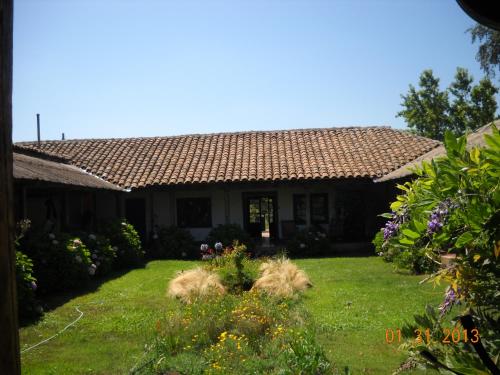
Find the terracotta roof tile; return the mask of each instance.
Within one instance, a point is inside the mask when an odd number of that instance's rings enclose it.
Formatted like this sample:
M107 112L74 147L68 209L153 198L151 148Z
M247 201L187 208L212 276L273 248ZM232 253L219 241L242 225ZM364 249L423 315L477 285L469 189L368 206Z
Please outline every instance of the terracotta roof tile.
M110 182L125 188L135 188L156 185L171 185L191 183L231 182L264 180L329 179L354 177L377 178L406 164L438 146L439 142L386 127L353 127L349 128L335 128L229 133L145 138L44 141L38 146L36 142L23 142L15 144L18 148L61 157L70 163Z

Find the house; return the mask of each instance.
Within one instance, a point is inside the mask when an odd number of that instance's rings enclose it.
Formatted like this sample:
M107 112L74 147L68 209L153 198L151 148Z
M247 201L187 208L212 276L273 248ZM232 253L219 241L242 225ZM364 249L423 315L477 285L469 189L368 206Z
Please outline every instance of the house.
M15 217L16 221L26 218L30 219L35 226L44 228L48 230L89 230L94 228L97 221L113 218L119 216L122 188L92 175L77 167L68 164L68 160L49 152L43 153L33 150L20 149L14 145L13 162Z
M423 161L429 162L434 159L445 156L446 152L444 145L440 145L410 162L381 177L374 179L375 183L382 182L404 180L409 178L414 175L413 170L420 165ZM479 147L485 147L485 142L484 135L492 133L492 126L495 126L497 129L500 128L500 120L498 120L479 128L467 135L467 148L478 146Z
M16 151L61 158L67 164L111 185L108 194L119 200L119 209L105 198L95 203L102 217L106 212L123 213L145 239L158 225L175 225L188 229L197 240L203 240L212 228L220 224L233 223L239 224L255 238L269 237L275 241L286 239L297 229L319 225L339 241L368 241L382 224L378 214L385 211L395 193L394 184L389 181L374 184L375 180L405 165L439 146L439 142L387 127L345 127L272 131L258 131L145 138L68 140L16 143ZM113 195L116 189L127 190L121 196Z

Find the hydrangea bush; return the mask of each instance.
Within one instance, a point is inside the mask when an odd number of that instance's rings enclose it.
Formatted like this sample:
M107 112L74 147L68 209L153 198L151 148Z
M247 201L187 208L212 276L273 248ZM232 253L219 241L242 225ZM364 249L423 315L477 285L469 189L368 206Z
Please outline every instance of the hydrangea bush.
M156 259L193 259L197 256L196 248L196 244L191 234L188 230L174 226L160 226L155 229L152 234L150 243L149 256Z
M38 287L36 279L33 274L33 261L25 254L20 251L20 242L24 237L31 225L30 220L23 220L17 223L16 228L15 244L16 252L16 279L17 291L18 309L19 317L22 319L32 318L40 315L43 311L36 299L35 293Z
M30 231L21 242L21 248L32 258L35 265L35 276L38 281L38 290L43 294L73 289L82 286L89 278L95 274L97 266L92 261L90 252L82 241L77 237L73 237L64 233L59 234L33 231Z
M313 226L299 231L287 242L287 253L292 257L310 257L331 255L332 249L332 245L330 240L325 232L322 228Z
M43 311L36 298L37 282L36 278L33 275L33 263L31 259L20 251L16 251L16 278L17 288L18 312L21 319L32 318L40 315Z
M390 220L373 241L386 260L393 260L401 267L408 268L415 272L434 272L428 279L438 283L443 280L446 284L444 299L434 315L429 308L425 317L417 318L417 323L427 322L434 338L440 337L440 326L446 318L459 325L458 319L468 315L480 330L483 347L490 358L498 358L500 345L499 327L500 317L498 310L500 303L500 270L498 259L500 252L500 135L496 127L492 125L492 135L485 135L486 147L481 149L476 147L466 150L466 136L456 139L450 132L444 137L447 156L422 165L417 171L418 179L398 186L403 192L391 205L392 213L384 215ZM460 371L468 367L487 372L486 362L478 356L470 342L461 342L455 345L442 345L438 339L435 344L425 345L410 345L414 353L423 351L431 354L436 360ZM443 255L452 255L454 260L451 264L443 262Z
M144 257L145 253L142 247L141 241L139 236L133 225L132 225L123 219L110 222L105 225L102 232L109 240L117 256L116 263L119 268L124 268L142 266L144 263Z
M111 245L109 239L102 235L92 233L88 234L82 233L81 237L90 252L90 255L92 262L96 267L96 275L102 276L108 274L113 270L114 264L116 257L116 251Z

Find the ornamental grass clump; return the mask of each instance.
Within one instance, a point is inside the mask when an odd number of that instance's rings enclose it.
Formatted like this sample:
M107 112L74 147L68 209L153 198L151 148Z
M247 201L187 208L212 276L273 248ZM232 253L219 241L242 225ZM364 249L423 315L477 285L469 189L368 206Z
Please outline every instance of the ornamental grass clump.
M225 294L226 290L222 284L220 278L217 274L199 267L195 269L186 271L181 271L169 284L168 290L167 294L171 297L178 298L187 303L191 303L197 298L206 296L221 295Z
M302 292L312 286L312 285L308 277L304 271L300 269L288 259L284 258L281 258L276 260L270 260L264 263L260 266L261 276L256 281L253 286L253 289L264 291L269 294L281 297L292 297L298 292Z

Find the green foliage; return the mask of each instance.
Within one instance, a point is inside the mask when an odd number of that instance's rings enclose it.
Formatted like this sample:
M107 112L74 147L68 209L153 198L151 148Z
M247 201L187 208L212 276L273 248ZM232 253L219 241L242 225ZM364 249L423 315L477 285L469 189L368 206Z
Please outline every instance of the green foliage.
M22 240L32 224L29 220L23 220L17 223L16 228L15 246L16 250L16 281L19 318L24 319L36 317L42 314L43 310L36 300L35 292L37 288L37 281L33 274L33 261L26 255L19 250L20 246L20 240Z
M117 255L116 264L119 268L125 268L141 266L144 264L144 257L145 253L143 249L139 235L133 226L125 220L118 220L107 223L103 228L103 233L109 240Z
M190 305L181 305L156 322L157 335L152 344L147 346L145 358L131 373L160 374L171 372L186 374L216 373L223 374L248 374L252 373L281 374L321 374L332 373L331 365L316 342L311 320L299 302L279 299L255 292L246 292L239 295L228 295L214 299L201 299Z
M497 358L500 341L498 333L500 326L500 312L496 309L474 309L471 314L475 316L479 328L477 332L469 330L465 333L463 328L457 317L444 321L440 315L439 310L428 305L424 313L414 316L414 322L405 324L400 331L405 340L402 346L409 354L409 361L415 363L418 367L426 369L431 368L442 370L446 374L450 373L443 368L443 365L462 374L490 374L485 364L479 357L471 344L471 340L479 338L491 359ZM435 361L429 361L429 358L422 356L421 352L428 352L434 357ZM421 333L421 340L417 340L416 333L418 329ZM467 342L464 341L467 336Z
M221 278L222 283L230 293L239 293L250 290L255 280L258 276L259 261L251 260L246 250L246 246L235 241L232 247L225 248L222 254L208 261L206 266L209 270L217 272Z
M64 233L47 233L42 231L30 230L20 242L20 247L22 251L31 257L35 265L34 270L34 274L38 282L38 290L43 294L69 290L80 287L95 273L95 265L93 265L90 252L85 245L80 239Z
M477 25L467 30L471 35L472 43L478 41L480 44L476 55L476 59L480 64L483 71L490 77L495 77L495 72L496 70L500 71L500 32L489 28L480 24L475 24Z
M381 249L395 253L394 261L415 271L415 263L428 259L434 264L440 264L442 254L455 254L455 261L450 265L445 265L429 278L437 283L443 280L451 286L446 289L445 299L440 307L440 319L445 317L457 303L461 303L461 313L470 312L481 332L498 332L489 339L484 338L491 358L499 355L498 319L483 319L479 311L497 311L500 304L500 270L498 259L500 252L500 193L499 188L500 178L500 132L492 125L492 135L485 135L486 147L482 149L475 147L467 150L465 136L457 139L450 133L445 134L445 144L447 156L422 165L416 172L419 178L414 181L398 186L403 192L391 206L394 211L384 230L385 241ZM461 363L460 356L466 356L465 349L458 348L455 352L446 351L446 361L450 363ZM472 367L477 358L466 362Z
M117 256L115 249L111 245L109 239L102 235L96 234L90 234L82 233L81 237L90 252L92 262L96 267L96 275L100 276L105 275L109 273L113 270L115 260Z
M432 70L424 70L420 77L418 90L411 84L408 93L402 96L402 110L396 116L404 118L409 128L417 134L423 136L443 141L446 130L452 131L457 136L462 135L466 132L487 124L494 120L497 107L495 96L499 90L494 86L488 78L483 78L477 85L473 86L473 78L465 68L457 68L455 79L447 89L442 92L439 86L439 79L434 76Z
M153 258L158 259L194 259L197 255L196 244L191 234L188 230L174 226L169 226L167 227L159 227L153 234L151 242L149 255Z
M381 229L376 233L372 242L373 245L376 253L380 255L384 255L382 254L381 254L383 249L382 248L384 241L383 230Z
M19 316L22 318L38 317L43 311L36 300L35 293L37 286L36 279L33 275L33 263L31 259L20 251L16 251L16 279L17 287L18 309Z
M331 255L332 248L331 246L331 242L326 233L320 228L314 226L296 232L294 236L287 242L287 251L290 257L296 258L301 257L311 257Z
M213 247L215 243L220 242L226 247L231 246L235 240L246 246L248 250L253 250L254 244L250 236L240 225L236 224L226 224L222 225L219 225L211 230L207 237L206 243Z

